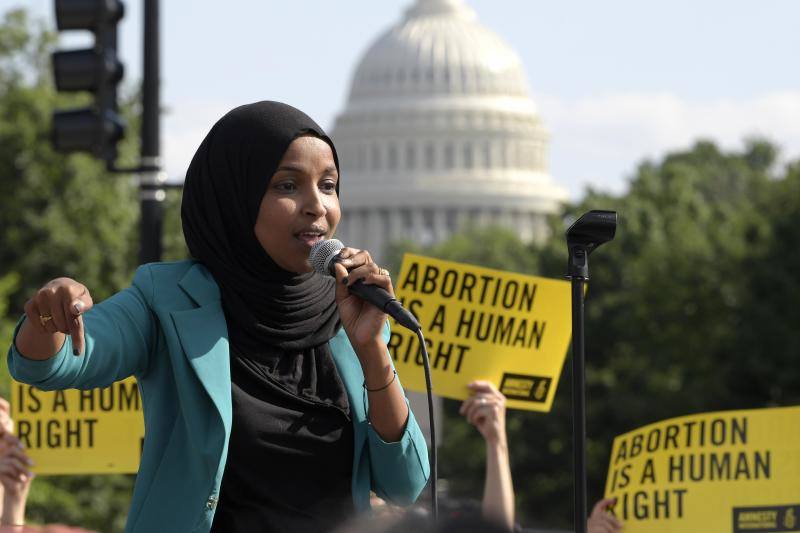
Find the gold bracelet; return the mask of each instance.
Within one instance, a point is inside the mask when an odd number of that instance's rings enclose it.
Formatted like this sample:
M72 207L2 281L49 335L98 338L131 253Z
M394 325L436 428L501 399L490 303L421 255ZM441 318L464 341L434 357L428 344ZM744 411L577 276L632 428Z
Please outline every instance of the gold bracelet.
M367 388L366 383L366 379L363 384L364 389L368 392L378 392L384 390L390 386L395 380L397 376L397 372L398 371L394 370L393 375L390 381L385 385L379 388L373 389L371 389Z

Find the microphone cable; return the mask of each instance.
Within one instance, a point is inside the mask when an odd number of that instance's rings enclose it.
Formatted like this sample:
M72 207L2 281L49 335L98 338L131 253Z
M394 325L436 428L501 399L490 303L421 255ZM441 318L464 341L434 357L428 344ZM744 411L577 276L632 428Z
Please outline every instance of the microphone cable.
M437 489L438 467L438 456L436 442L436 437L433 402L432 385L429 357L421 326L415 331L419 341L423 357L424 369L426 384L429 418L429 425L431 450L429 454L430 458L431 478L430 476L431 491L432 512L434 523L438 522L438 493Z

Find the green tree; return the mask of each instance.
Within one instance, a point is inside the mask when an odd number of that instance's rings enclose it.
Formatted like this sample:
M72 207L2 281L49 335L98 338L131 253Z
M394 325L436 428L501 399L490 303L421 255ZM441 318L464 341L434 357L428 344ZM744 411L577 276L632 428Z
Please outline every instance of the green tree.
M614 436L659 419L711 410L786 405L800 402L800 373L796 365L800 344L793 331L800 318L796 306L800 289L795 273L800 265L800 254L793 243L800 242L800 167L796 162L782 172L776 169L777 148L763 140L749 140L742 151L725 153L708 141L699 142L689 150L666 155L660 162L642 162L631 180L629 192L618 196L588 190L583 200L551 220L552 238L540 246L527 246L498 230L474 232L421 252L431 256L557 278L566 274L566 248L563 236L566 224L588 209L614 209L622 215L616 239L598 250L590 259L590 280L587 298L587 411L589 440L587 450L591 500L601 497L612 443ZM529 525L570 526L572 511L570 361L568 357L551 413L510 412L508 418L509 443L521 521ZM441 470L455 492L479 498L483 479L483 452L479 435L457 415L458 402L446 402L446 423Z
M55 42L54 35L45 29L42 23L30 20L24 9L6 12L0 25L0 336L5 347L11 343L11 332L27 299L47 280L64 275L79 279L89 287L95 300L99 301L128 284L134 268L137 250L137 189L131 178L107 173L102 164L85 155L66 156L54 152L49 141L50 117L53 109L86 103L86 97L56 95L51 78L49 56ZM29 515L33 521L73 523L103 531L122 531L132 486L132 476L65 476L36 479L29 500ZM127 138L121 147L121 163L128 164L136 151L136 121L132 119ZM2 393L9 394L7 371L4 364Z
M769 232L759 253L746 262L745 276L740 282L749 288L742 304L743 313L739 323L740 336L738 350L732 352L731 360L725 368L725 379L734 395L749 405L788 405L800 403L800 374L797 370L800 353L800 339L795 332L800 321L800 283L796 280L800 268L800 162L794 162L786 168L785 176L772 184L772 193L763 208L770 218Z

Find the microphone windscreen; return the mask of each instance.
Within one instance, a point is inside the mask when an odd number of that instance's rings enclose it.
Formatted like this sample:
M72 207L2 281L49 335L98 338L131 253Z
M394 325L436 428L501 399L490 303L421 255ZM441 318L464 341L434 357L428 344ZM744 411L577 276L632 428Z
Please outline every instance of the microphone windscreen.
M313 245L310 251L309 261L314 271L324 275L332 275L330 268L332 261L344 247L343 243L337 239L330 239L320 241Z

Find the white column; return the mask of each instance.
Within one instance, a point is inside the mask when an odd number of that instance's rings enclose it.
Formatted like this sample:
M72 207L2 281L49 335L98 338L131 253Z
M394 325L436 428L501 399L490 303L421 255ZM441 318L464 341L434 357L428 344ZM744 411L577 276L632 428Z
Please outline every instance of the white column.
M520 232L518 227L514 223L511 211L504 208L500 213L498 223L502 226L511 230L520 238Z
M456 217L456 227L458 232L463 232L471 222L470 219L467 207L463 207L458 209Z
M531 242L534 238L534 236L530 219L524 212L516 211L513 216L514 223L518 229L521 240L527 243Z
M396 208L392 208L389 213L389 219L390 225L388 234L389 236L389 242L398 241L405 237L407 230L403 225L402 217L400 209Z
M439 207L434 209L433 216L433 233L435 242L440 242L444 240L448 237L449 233L447 229L446 212L445 208Z
M353 238L352 237L350 229L353 215L353 211L347 210L343 212L343 213L339 223L336 230L335 237L344 243L346 243Z
M545 215L538 213L533 215L534 225L534 230L533 232L535 240L540 243L545 241L548 237L548 228Z
M346 245L358 248L363 248L363 229L364 225L363 210L359 209L351 212L350 215L350 220L348 230L349 238L348 236L349 241L344 241Z
M478 217L477 225L482 228L489 226L493 222L492 219L491 209L485 208L480 210Z
M370 209L365 212L363 247L372 253L372 254L379 255L381 251L381 222L378 212L374 209Z
M411 232L411 240L416 243L420 243L424 234L424 217L423 212L424 208L411 208L412 225Z

